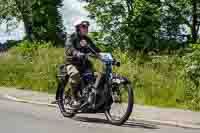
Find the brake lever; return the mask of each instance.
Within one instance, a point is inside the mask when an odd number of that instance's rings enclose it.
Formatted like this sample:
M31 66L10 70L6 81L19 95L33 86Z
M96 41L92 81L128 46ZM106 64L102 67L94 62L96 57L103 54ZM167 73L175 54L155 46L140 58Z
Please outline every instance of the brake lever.
M120 67L121 63L115 59L114 58L113 65L114 65L118 67Z

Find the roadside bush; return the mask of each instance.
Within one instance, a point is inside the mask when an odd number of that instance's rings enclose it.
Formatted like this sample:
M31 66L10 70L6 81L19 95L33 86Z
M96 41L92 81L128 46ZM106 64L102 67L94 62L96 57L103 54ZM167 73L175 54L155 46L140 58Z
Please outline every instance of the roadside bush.
M16 48L16 52L21 55L27 57L27 56L30 57L37 54L38 51L36 51L40 48L51 48L53 46L51 42L45 43L47 42L37 42L31 43L28 41L24 41L20 43L19 43Z
M135 92L136 99L136 103L141 104L153 105L165 107L176 107L190 109L195 110L199 110L199 87L194 84L199 80L199 73L200 71L198 66L200 60L199 49L197 49L193 52L185 55L181 57L177 55L145 56L141 53L133 51L123 51L119 49L111 49L107 47L102 46L100 47L107 51L111 51L115 58L121 62L121 67L114 67L114 72L126 76L130 79L133 84ZM58 69L58 65L64 63L64 49L51 47L51 43L47 44L43 43L35 43L32 45L27 42L23 42L16 47L11 48L8 52L7 56L0 56L0 85L7 86L14 86L20 88L35 90L40 91L47 91L51 93L55 93L57 85L56 75ZM101 70L101 66L100 62L96 60L95 63L95 67L98 71Z
M188 101L191 106L196 110L199 110L200 108L200 48L199 44L194 44L190 46L192 46L194 50L192 53L188 54L187 55L183 57L183 59L185 63L184 74L186 82L186 88L185 97Z
M62 49L57 48L53 48L50 43L33 43L33 44L26 41L25 41L10 49L6 55L7 56L0 57L1 62L0 63L0 85L7 86L13 86L19 88L35 90L40 91L47 91L54 92L56 87L56 80L57 64L58 64L62 63L63 59L63 54Z

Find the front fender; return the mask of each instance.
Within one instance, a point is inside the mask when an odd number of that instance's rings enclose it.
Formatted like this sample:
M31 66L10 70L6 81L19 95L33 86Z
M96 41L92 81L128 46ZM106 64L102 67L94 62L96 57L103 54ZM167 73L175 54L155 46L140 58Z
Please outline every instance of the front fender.
M130 80L126 77L119 75L113 75L112 82L112 84L129 84L130 82Z

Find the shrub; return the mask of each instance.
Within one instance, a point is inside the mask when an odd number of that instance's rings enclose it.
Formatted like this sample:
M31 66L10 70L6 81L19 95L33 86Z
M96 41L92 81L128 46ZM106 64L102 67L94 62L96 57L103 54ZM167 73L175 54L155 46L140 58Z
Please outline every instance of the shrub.
M194 81L195 81L199 81L198 74L200 72L198 67L190 67L194 64L199 64L200 53L197 48L193 53L187 54L185 56L181 57L175 55L171 56L150 56L144 57L142 53L137 52L133 51L123 51L118 49L111 51L115 58L121 62L121 67L114 67L114 72L128 77L133 84L135 91L136 99L136 103L160 106L188 108L198 110L199 93L199 89L195 85ZM34 43L33 45L27 42L23 42L15 48L13 47L9 52L7 57L0 56L1 61L0 64L0 85L13 86L29 89L41 91L55 92L57 85L56 76L58 68L58 65L63 63L64 49L62 48L53 48L50 44L40 43ZM101 70L101 66L99 61L95 61L95 67L97 70ZM107 52L111 50L104 47ZM196 77L195 80L190 77ZM28 59L23 57L30 57ZM47 48L40 48L45 47Z
M194 50L192 53L190 53L183 57L184 63L185 63L184 74L185 80L187 81L186 84L186 88L185 97L194 109L200 109L200 48L199 44L194 44L190 46L192 46Z
M31 43L28 41L24 41L20 43L19 43L17 47L16 48L16 52L17 52L23 56L28 57L26 56L30 57L36 54L37 54L37 50L40 48L51 48L53 46L51 42L45 43L47 42L37 42Z

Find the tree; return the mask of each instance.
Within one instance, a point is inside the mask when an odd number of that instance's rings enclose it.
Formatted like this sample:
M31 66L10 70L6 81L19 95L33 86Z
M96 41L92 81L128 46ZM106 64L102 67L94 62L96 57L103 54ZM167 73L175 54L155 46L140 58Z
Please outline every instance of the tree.
M101 32L105 32L108 33L113 36L114 39L116 43L116 45L122 48L129 48L144 49L147 45L151 45L152 42L154 37L159 30L160 25L159 20L159 2L155 0L145 1L147 0L94 0L92 1L88 1L87 0L88 4L86 8L90 13L89 17L96 20L97 24L101 27Z
M196 0L163 0L162 5L162 13L161 18L162 28L162 32L163 32L170 38L168 39L175 38L179 35L183 33L180 32L183 31L183 27L186 32L188 28L190 32L194 44L197 41L199 29L200 15L200 6L198 1Z
M33 37L31 36L33 36L32 27L32 9L31 11L32 7L31 9L32 4L31 1L27 0L14 0L15 4L20 15L18 16L17 17L23 21L25 30L26 36L28 40L33 41Z
M53 41L55 45L56 44L63 44L65 39L64 28L62 24L62 19L60 14L58 10L62 5L62 0L31 0L33 1L27 0L11 0L3 1L5 0L0 0L1 5L0 8L2 11L0 14L0 20L5 20L9 21L13 19L13 18L17 18L18 21L22 20L23 21L26 35L26 38L31 41L38 41L42 40L49 41Z
M60 13L58 10L62 5L62 0L33 0L32 8L33 18L32 22L33 32L35 40L39 40L52 41L55 43L53 44L63 44L64 42L64 27L62 23L62 18Z
M192 32L193 43L196 43L198 38L198 34L200 25L200 2L196 0L191 0L192 8L192 16L193 20L192 18L192 24L191 28Z
M30 32L31 24L30 26L31 20L31 2L27 0L9 0L3 1L5 0L0 0L1 5L0 8L1 12L0 13L0 18L3 22L4 19L8 24L11 21L15 18L19 21L22 20L24 24L26 34L29 39L31 39L31 30Z

